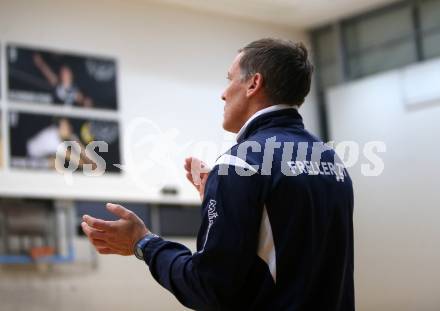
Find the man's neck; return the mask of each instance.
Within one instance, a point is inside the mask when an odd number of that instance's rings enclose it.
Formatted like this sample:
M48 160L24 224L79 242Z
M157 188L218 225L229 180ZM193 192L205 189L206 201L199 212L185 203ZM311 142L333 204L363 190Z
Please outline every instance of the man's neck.
M262 108L253 113L247 120L241 128L237 133L237 141L240 137L245 131L250 122L259 116L273 111L274 111L286 109L298 109L298 106L292 106L284 104L280 104L278 105L269 105Z
M260 101L260 102L252 104L250 102L249 106L250 108L246 116L245 121L243 125L247 123L253 116L259 112L272 106L272 104L271 104L266 101Z

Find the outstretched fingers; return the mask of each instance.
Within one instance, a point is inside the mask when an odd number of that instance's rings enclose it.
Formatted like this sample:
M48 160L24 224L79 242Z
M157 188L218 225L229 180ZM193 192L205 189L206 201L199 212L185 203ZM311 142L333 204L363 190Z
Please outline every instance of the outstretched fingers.
M106 240L110 238L111 237L111 233L99 230L96 229L92 227L85 222L82 222L81 225L84 232L90 240L97 239Z
M113 214L123 219L125 219L127 220L132 218L133 216L133 212L127 209L120 205L111 203L107 203L106 206L109 211Z
M83 221L89 226L92 228L103 231L109 232L113 232L114 230L114 222L112 221L107 221L93 217L88 215L84 215L83 217Z

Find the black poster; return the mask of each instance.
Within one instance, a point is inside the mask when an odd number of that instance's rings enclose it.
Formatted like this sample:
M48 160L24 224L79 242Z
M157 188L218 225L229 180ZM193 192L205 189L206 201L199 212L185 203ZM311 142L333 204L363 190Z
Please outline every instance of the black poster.
M67 141L74 142L78 149L71 149L67 157L65 157L63 165L67 164L71 161L76 161L79 172L85 164L95 165L100 157L105 161L105 172L120 172L120 169L113 164L120 164L120 153L119 130L118 123L114 121L81 118L61 116L55 116L25 113L19 112L10 112L9 117L10 139L10 151L11 167L18 168L51 169L55 169L55 161L57 161L56 154L62 144ZM104 142L107 146L107 152L100 152L95 146L96 155L88 156L84 152L87 146L92 147L94 142Z
M117 89L116 82L117 68L115 59L91 56L69 54L46 50L30 48L14 45L8 45L7 54L8 98L13 101L28 102L38 104L44 104L90 108L117 110Z
M2 118L2 112L0 109L0 169L2 169L4 165L4 147L3 143L4 143L3 139L3 135Z

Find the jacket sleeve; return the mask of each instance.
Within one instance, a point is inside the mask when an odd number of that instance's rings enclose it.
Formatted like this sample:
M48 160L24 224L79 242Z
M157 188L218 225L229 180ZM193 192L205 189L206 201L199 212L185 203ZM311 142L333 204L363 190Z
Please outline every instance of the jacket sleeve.
M234 166L217 165L210 173L205 189L204 201L202 203L203 217L197 240L197 252L192 254L190 250L181 244L158 238L152 240L147 244L144 252L146 261L154 278L164 287L174 294L179 301L187 307L203 310L216 310L225 306L243 286L257 253L259 231L263 205L263 183L260 175L256 173L251 176L240 176Z

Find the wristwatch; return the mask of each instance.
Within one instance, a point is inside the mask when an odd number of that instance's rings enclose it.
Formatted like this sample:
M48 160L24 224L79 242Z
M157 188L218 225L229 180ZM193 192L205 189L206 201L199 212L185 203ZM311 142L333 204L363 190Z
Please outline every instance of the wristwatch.
M142 238L135 244L134 253L135 257L141 260L144 260L144 249L148 242L155 238L158 238L159 236L155 234L150 232Z

